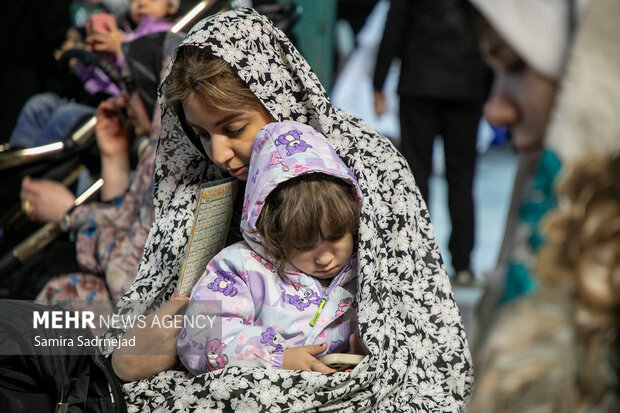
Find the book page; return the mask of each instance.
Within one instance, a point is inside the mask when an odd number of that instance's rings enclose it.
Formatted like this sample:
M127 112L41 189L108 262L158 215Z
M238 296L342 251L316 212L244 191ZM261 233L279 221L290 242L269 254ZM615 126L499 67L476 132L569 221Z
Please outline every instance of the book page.
M225 246L233 210L234 199L239 182L234 178L227 179L208 183L201 186L197 207L195 213L194 220L177 289L180 295L189 296L193 287L205 270L209 261Z

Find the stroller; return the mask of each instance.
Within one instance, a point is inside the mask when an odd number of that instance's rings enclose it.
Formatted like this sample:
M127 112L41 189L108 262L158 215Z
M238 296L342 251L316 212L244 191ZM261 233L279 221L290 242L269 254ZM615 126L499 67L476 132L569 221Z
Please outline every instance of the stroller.
M99 156L95 138L96 117L89 115L82 119L68 136L58 142L32 148L20 148L0 147L0 176L5 183L0 191L0 298L9 297L13 298L30 299L38 292L47 279L40 274L47 272L58 273L78 270L75 260L75 245L60 229L57 223L42 225L30 221L22 210L19 195L23 178L27 176L56 180L72 190L76 190L78 177L86 169L92 177L98 177L100 170ZM77 59L85 64L100 68L120 90L124 90L124 82L117 69L99 55L75 48L64 53L59 62L67 71L70 59ZM273 21L284 31L289 34L301 15L301 9L293 3L262 5L258 10ZM188 28L200 18L227 8L230 2L218 0L204 0L195 4L170 31L176 33ZM76 199L76 206L96 198L103 183L101 179L93 179L94 183ZM134 140L130 152L132 163L135 166L148 140ZM58 268L45 268L46 258L55 257L52 261L58 263Z

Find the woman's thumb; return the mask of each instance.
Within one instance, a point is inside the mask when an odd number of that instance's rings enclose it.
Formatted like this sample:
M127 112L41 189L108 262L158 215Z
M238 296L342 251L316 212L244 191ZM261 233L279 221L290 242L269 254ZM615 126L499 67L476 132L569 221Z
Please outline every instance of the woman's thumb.
M182 308L188 304L190 298L183 296L177 296L172 298L160 308L160 311L165 314L174 314L178 312Z

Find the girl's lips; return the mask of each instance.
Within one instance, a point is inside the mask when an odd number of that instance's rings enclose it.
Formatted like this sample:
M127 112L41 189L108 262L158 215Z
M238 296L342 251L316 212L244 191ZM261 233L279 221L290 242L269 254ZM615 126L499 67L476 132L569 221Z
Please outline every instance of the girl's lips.
M229 169L228 171L230 175L236 177L243 174L247 169L247 167L245 166L241 166L243 167L233 169Z

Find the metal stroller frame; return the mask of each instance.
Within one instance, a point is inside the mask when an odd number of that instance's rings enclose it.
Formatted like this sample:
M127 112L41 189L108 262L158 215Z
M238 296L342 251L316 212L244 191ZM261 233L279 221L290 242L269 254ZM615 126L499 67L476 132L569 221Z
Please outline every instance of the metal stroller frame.
M31 148L13 150L6 145L0 146L0 175L20 168L35 167L44 164L57 164L80 157L95 144L96 116L91 116L86 120L68 137L62 141ZM43 249L62 233L57 222L44 225L3 255L0 259L0 277L10 274ZM169 32L178 33L191 26L199 17L226 9L229 1L215 0L202 0L189 10ZM15 232L26 226L33 226L23 212L19 202L0 214L0 219L5 222L0 230L0 238L5 235L2 228L16 228ZM115 68L106 61L90 56L91 61L86 63L96 63L118 86L123 87L122 79ZM80 205L94 198L103 184L103 179L99 179L74 201L76 206ZM81 171L85 169L85 165L80 165L68 174L61 182L66 186L74 185ZM60 58L66 60L75 57L88 60L88 52L70 50Z

